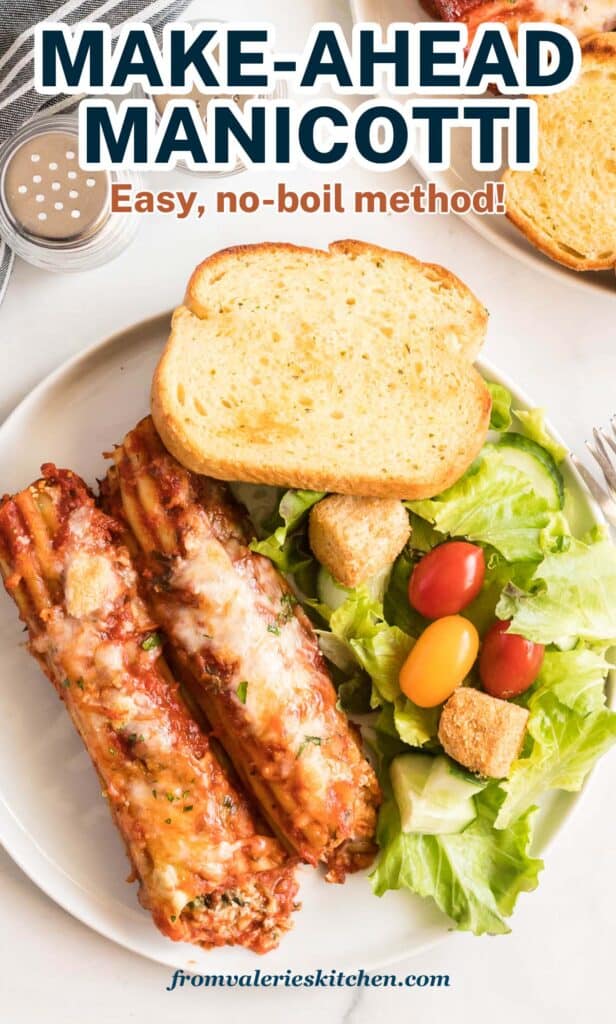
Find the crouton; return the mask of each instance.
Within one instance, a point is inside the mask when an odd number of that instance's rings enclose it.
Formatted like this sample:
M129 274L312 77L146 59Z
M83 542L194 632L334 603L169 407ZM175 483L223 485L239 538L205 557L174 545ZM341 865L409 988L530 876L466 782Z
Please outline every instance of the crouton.
M315 556L343 586L354 587L368 579L393 562L404 546L410 535L410 526L408 514L401 502L395 499L367 498L343 495L331 495L312 507L309 522L309 542Z
M438 736L447 754L456 761L471 771L487 777L504 778L508 776L513 762L518 756L522 748L529 712L523 708L469 687L457 688L445 705L440 720Z

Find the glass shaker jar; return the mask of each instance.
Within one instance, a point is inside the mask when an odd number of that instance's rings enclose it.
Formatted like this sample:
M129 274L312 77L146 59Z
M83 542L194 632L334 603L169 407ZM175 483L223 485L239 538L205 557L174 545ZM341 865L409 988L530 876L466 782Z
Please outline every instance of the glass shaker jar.
M31 264L50 271L80 271L104 264L119 254L132 241L137 229L137 216L133 213L115 213L111 211L111 186L115 181L128 182L139 188L139 178L133 173L115 170L83 171L78 164L78 124L76 115L48 115L33 119L0 147L0 235L16 254Z

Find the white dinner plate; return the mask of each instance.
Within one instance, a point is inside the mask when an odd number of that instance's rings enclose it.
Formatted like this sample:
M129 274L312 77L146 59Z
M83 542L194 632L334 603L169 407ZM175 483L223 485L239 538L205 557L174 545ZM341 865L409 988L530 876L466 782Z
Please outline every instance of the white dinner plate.
M295 925L277 950L262 958L243 950L227 949L208 952L163 938L137 903L136 885L125 882L129 868L120 838L112 823L95 774L60 700L23 646L24 636L13 604L0 587L0 839L9 853L37 885L70 913L110 939L153 960L196 973L219 971L242 972L260 966L269 970L375 968L423 949L447 935L451 923L429 902L400 891L375 899L365 875L351 876L344 886L327 885L316 871L302 869L302 910L295 916ZM168 335L169 313L131 328L81 353L41 383L0 427L0 492L20 490L38 475L41 463L50 461L78 472L93 486L106 470L103 456L148 409L148 394L153 368ZM561 792L545 801L538 822L536 848L539 852L560 827L576 797ZM572 504L568 510L576 529L585 530L601 518L570 465L566 469ZM484 373L511 388L520 407L529 406L520 393L485 364Z
M474 230L501 250L531 267L547 273L565 283L616 293L616 274L612 271L580 273L563 266L550 259L530 244L522 233L502 214L478 215L471 212L462 217ZM434 171L418 158L413 158L413 163L425 179L433 181L449 194L458 189L474 190L482 187L485 182L499 179L501 171L480 172L471 167L470 133L458 129L453 135L451 166L443 171ZM432 20L419 0L350 0L354 22L376 23L384 28L394 22L416 22Z

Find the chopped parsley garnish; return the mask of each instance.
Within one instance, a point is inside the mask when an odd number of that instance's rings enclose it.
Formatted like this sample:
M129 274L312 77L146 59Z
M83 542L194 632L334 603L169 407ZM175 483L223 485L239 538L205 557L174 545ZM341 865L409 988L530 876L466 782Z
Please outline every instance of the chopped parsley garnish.
M229 795L225 795L222 802L224 807L229 810L233 810L235 806L233 800Z
M62 685L64 686L62 687L68 688L70 685L70 679L66 678L65 678Z
M320 746L322 742L321 737L315 736L305 736L304 740L300 746L296 755L296 759L300 757L303 751L308 744L313 744L316 746Z
M82 678L80 678L76 680L76 686L80 688L83 692L84 688L84 682Z
M152 795L153 795L156 800L157 798L157 791L156 789L152 789Z
M167 792L166 797L169 802L173 802L176 798L174 794L171 792Z
M170 919L172 923L176 921L177 917L176 915L172 915L171 914Z
M210 909L214 904L214 900L212 894L204 894L206 895L197 896L187 904L187 908L193 911L199 910L205 908Z
M297 603L297 600L292 593L283 593L280 599L281 609L276 616L275 623L267 624L267 631L275 635L279 635L281 631L280 628L290 621L294 616L294 608Z
M185 813L189 812L193 810L193 805L188 805L183 807L183 812Z
M159 647L162 645L162 640L160 634L156 632L154 632L145 637L141 644L141 648L145 651L149 651Z
M166 824L171 824L172 819L170 817L164 820Z
M246 704L247 695L248 689L248 681L242 680L239 684L237 690L237 698L242 704Z
M276 620L278 624L283 625L291 620L294 616L294 608L298 601L292 593L284 593L281 597L281 611L278 615Z

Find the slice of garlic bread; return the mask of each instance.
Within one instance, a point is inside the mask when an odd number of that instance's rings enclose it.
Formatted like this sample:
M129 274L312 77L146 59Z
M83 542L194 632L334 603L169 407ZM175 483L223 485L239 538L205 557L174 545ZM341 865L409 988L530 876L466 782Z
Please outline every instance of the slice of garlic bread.
M435 494L456 480L473 460L486 437L491 401L485 384L470 362L484 338L487 315L480 303L460 281L442 268L420 263L410 257L357 242L339 242L326 252L273 243L222 251L201 264L190 279L185 304L174 313L171 335L155 374L152 395L153 418L165 445L188 468L217 478L322 490L373 497L417 498Z
M553 259L578 271L607 269L616 266L616 31L587 37L582 47L582 69L578 81L565 91L547 96L536 97L539 117L539 163L534 171L506 171L503 177L506 187L507 216L519 227L533 244Z

